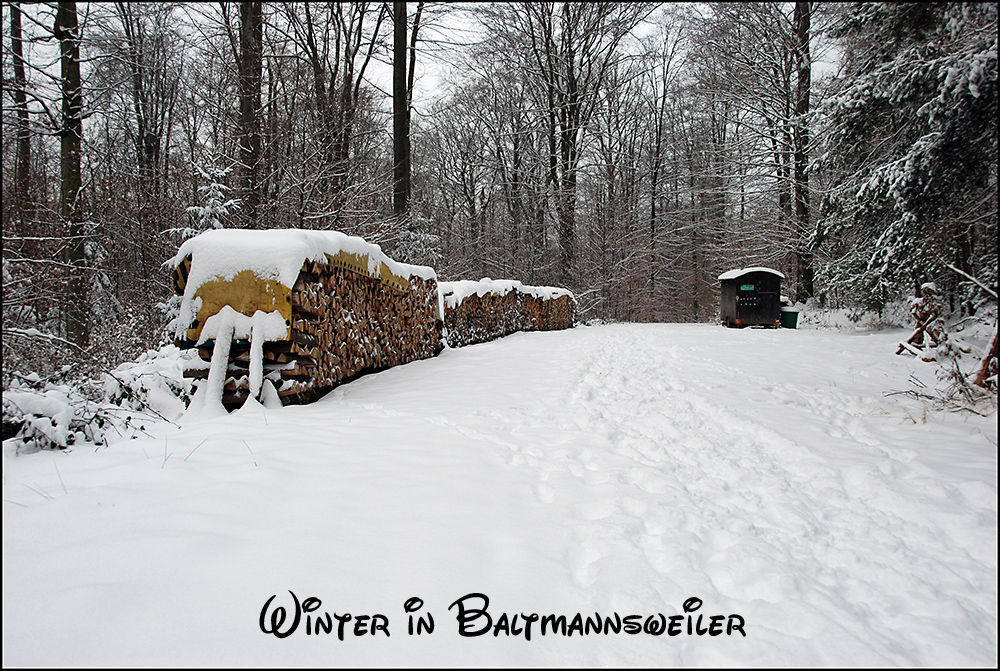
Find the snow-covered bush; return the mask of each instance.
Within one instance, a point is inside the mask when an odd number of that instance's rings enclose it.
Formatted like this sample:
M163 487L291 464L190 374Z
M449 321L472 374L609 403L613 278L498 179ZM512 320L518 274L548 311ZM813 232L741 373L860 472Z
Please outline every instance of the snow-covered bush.
M189 402L192 391L192 379L182 377L184 369L201 360L197 358L197 349L181 350L173 345L165 345L159 351L149 350L135 361L122 364L104 376L104 388L107 403L138 411L149 411L166 419L175 420L181 415Z
M106 429L113 418L100 404L91 400L77 388L63 384L43 383L35 374L14 380L11 385L3 394L3 433L5 441L9 438L17 442L18 450L63 449L79 442L102 443Z
M907 354L916 353L919 359L935 368L936 383L932 389L921 383L913 395L930 400L935 407L951 410L966 410L979 414L995 412L997 404L996 381L978 387L977 377L988 356L997 328L997 306L995 302L990 305L981 306L976 315L958 318L956 312L943 322L935 342L927 343L925 349L917 350L900 345L900 352Z
M126 437L144 429L144 422L160 420L174 421L183 413L192 395L192 380L183 377L184 368L196 364L196 350L180 350L171 344L157 351L150 350L133 362L124 363L98 379L59 384L44 380L36 374L16 375L3 394L3 439L14 441L18 450L63 449L83 442L100 444Z
M813 298L805 304L800 303L795 306L800 312L798 323L800 328L808 326L848 330L857 329L871 331L908 327L912 319L909 312L908 301L901 299L889 301L880 309L868 309L860 307L833 309L821 307Z
M393 246L392 258L400 262L421 265L435 266L441 258L441 243L440 236L424 232L404 230L400 231Z

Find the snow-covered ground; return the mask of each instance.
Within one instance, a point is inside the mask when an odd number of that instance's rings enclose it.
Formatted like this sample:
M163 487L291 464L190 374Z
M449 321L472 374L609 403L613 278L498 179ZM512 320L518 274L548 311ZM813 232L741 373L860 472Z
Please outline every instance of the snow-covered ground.
M883 393L910 388L909 376L932 383L933 366L893 354L903 331L869 334L828 329L730 330L713 325L581 326L568 331L518 334L361 378L312 405L279 409L247 408L229 417L146 425L149 437L110 445L18 456L5 444L3 492L3 661L5 665L850 665L995 665L997 652L997 418L930 410L914 398ZM577 612L594 620L639 615L639 625L673 623L679 635L622 632L582 635L572 625ZM433 616L434 632L410 635L404 603L415 596L424 602L414 616ZM487 623L475 593L487 595L493 628L478 637L462 637L456 614L465 607L470 632ZM311 611L286 638L262 633L260 617L268 630L286 609L279 633L289 632L295 603L290 592ZM688 635L685 603L707 630L714 620L722 634ZM541 617L565 614L568 636L540 631ZM334 632L309 636L305 622L328 613ZM347 612L342 641L336 627Z

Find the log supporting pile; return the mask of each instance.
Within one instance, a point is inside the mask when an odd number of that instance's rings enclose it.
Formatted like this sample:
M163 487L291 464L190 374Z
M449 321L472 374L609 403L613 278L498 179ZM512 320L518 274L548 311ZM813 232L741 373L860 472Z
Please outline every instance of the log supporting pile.
M305 260L290 288L272 279L268 295L275 305L243 305L238 312L249 317L256 308L266 313L281 307L282 317L288 313L286 338L265 341L262 346L263 378L270 381L283 405L310 402L339 384L363 374L436 355L442 347L438 287L432 271L430 277L392 273L383 262L380 270L368 271L368 257L342 252L319 261ZM250 396L251 339L236 337L229 348L228 367L221 400L228 410L239 407ZM207 319L200 311L177 344L198 347L201 358L210 362L215 342L200 337L200 329ZM173 276L183 292L183 280L191 265L191 257L182 260ZM208 378L208 368L191 370L185 374L197 378ZM206 288L221 291L215 284L205 283ZM238 303L244 299L235 297L226 304ZM197 250L192 261L199 262ZM248 294L244 286L239 295ZM226 285L224 277L218 284ZM205 305L205 300L193 304Z
M517 281L498 281L485 279L480 281L439 282L444 306L444 322L449 346L456 347L490 341L518 331L540 331L565 329L573 326L574 297L568 290L549 287L526 286Z

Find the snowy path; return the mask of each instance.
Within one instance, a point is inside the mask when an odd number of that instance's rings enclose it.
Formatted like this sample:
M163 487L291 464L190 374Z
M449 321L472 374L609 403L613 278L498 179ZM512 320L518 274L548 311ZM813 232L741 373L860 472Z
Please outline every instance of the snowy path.
M742 613L750 603L762 626L803 642L784 646L773 662L791 657L807 664L865 659L890 664L973 662L964 652L994 635L995 618L995 582L979 570L995 562L992 548L970 544L983 520L961 513L978 508L995 523L995 494L975 483L948 487L912 461L916 453L878 439L855 414L869 409L862 400L829 388L823 394L794 382L783 383L698 356L696 347L683 348L636 333L608 334L585 351L567 405L572 415L554 424L573 438L574 451L552 450L526 461L547 482L552 471L567 471L593 490L579 496L577 517L601 522L577 527L580 552L572 576L581 587L613 588L622 566L632 562L636 573L663 580L647 579L639 601L659 597L668 604L686 589L710 603L725 604ZM824 421L811 432L801 432L813 416ZM554 408L546 408L536 426L543 427ZM953 626L941 627L948 612L957 618ZM544 501L553 487L539 484ZM857 657L843 657L845 643ZM782 332L772 337L802 337Z
M821 330L735 331L705 325L617 325L551 333L520 334L363 378L309 407L247 412L217 421L151 429L157 438L69 455L4 456L4 663L412 664L907 665L992 665L996 655L996 419L923 412L920 403L882 393L906 388L911 373L929 380L931 368L891 353L898 334L856 335ZM471 591L489 594L494 620L500 613L677 615L688 597L699 597L705 615L738 613L747 621L746 636L611 635L460 638L450 603ZM385 613L393 635L345 639L296 634L281 641L261 633L256 618L272 593L289 603L288 590L322 599L331 612ZM438 624L433 635L407 636L402 602L419 595ZM54 613L74 626L55 632L37 624Z

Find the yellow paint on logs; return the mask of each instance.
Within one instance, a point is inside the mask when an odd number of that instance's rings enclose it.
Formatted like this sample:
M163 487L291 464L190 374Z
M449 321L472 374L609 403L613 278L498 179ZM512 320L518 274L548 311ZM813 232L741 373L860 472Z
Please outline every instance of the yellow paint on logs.
M369 258L367 254L359 255L340 250L337 255L326 255L328 264L338 267L379 280L384 286L401 291L409 290L409 283L407 279L393 273L384 262L379 262L378 275L373 275L369 268Z
M292 313L291 298L291 289L276 280L268 280L261 278L251 270L242 270L230 280L219 278L203 283L195 293L203 300L197 316L197 326L187 330L187 339L197 342L203 325L208 318L220 312L223 306L228 305L238 312L251 317L258 309L267 314L277 310L289 325ZM286 339L290 336L286 332Z
M192 255L188 254L179 265L172 270L173 286L175 294L179 296L183 295L187 279L190 272L192 260Z
M197 342L203 325L208 318L216 314L226 305L247 316L251 316L258 310L268 313L278 310L288 325L292 316L291 289L276 280L264 280L251 270L242 270L229 281L219 278L206 282L194 294L203 300L197 316L197 326L187 330L187 339ZM330 265L379 280L382 285L399 292L409 291L410 287L408 279L395 274L381 261L376 275L369 270L369 256L365 254L353 254L340 249L337 255L326 255L326 261ZM175 291L179 294L183 292L190 269L192 260L189 255L173 272Z

